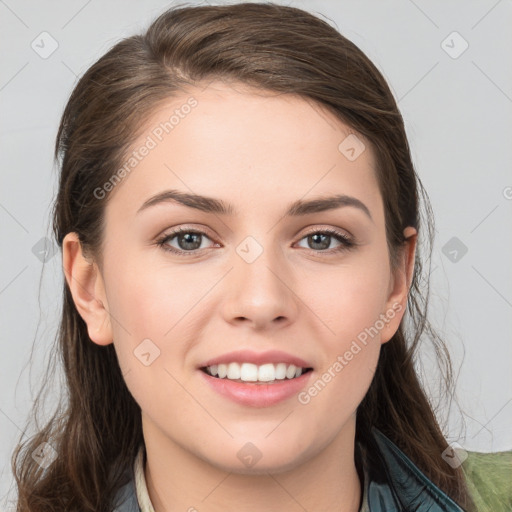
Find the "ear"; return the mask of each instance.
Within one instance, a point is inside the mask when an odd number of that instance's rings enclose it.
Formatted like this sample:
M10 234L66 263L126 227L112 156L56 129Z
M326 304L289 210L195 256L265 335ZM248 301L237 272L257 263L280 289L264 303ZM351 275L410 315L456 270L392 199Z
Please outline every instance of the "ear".
M414 269L417 238L417 230L412 227L407 227L404 231L405 242L400 250L398 267L392 273L389 289L389 295L386 304L386 311L382 313L386 318L384 327L381 331L381 344L389 341L396 332L405 313L407 304L407 300Z
M113 337L103 279L96 263L90 260L83 254L82 245L76 233L68 233L64 238L62 247L63 253L63 266L65 277L78 312L87 325L89 337L95 343L99 345L107 345L112 343Z

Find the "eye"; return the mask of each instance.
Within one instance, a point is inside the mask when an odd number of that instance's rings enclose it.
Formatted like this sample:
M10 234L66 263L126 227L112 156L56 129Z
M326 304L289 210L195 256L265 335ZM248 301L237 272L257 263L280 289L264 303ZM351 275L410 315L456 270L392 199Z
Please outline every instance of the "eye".
M173 231L164 235L155 243L165 251L182 256L192 256L196 255L198 251L205 248L202 243L205 238L211 240L204 231L181 227ZM336 253L353 248L356 244L352 238L342 232L332 229L324 229L310 232L299 241L307 240L310 249L316 252L323 252L329 254ZM333 239L339 242L339 246L329 249ZM178 244L178 248L169 244L174 241Z
M357 244L347 235L339 231L332 229L324 229L322 230L318 230L311 232L301 239L302 240L306 239L311 249L315 250L315 252L326 252L330 254L340 252L352 248ZM340 246L330 249L328 248L333 239L339 242Z
M171 252L180 256L186 256L195 255L196 251L203 249L202 244L202 238L210 238L203 231L195 230L181 227L169 233L168 233L158 240L156 242L159 247L166 251ZM170 246L169 243L174 240L175 238L178 245L178 248Z

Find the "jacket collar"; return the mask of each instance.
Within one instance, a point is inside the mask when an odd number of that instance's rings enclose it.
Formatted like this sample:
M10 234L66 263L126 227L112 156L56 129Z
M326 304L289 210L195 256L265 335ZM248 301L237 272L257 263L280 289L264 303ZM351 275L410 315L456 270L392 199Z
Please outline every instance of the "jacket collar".
M365 449L359 447L365 474L365 481L364 485L369 511L374 512L386 511L423 512L464 512L464 510L422 473L419 469L399 448L376 427L372 427L373 444Z

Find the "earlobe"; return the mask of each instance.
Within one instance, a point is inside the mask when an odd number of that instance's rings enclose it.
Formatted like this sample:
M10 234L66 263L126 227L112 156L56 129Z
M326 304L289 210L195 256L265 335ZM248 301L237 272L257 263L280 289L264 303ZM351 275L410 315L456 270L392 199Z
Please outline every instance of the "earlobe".
M83 253L82 246L76 233L68 233L64 238L62 246L63 268L66 280L73 298L77 310L87 325L89 337L95 343L99 345L107 345L112 343L113 337L103 279L96 263L87 259Z
M400 255L401 256L399 266L394 272L391 283L390 293L386 304L387 309L384 314L389 320L381 333L381 344L389 341L396 332L405 313L407 305L407 300L414 270L417 238L417 230L412 227L407 227L404 231L404 237L406 240Z

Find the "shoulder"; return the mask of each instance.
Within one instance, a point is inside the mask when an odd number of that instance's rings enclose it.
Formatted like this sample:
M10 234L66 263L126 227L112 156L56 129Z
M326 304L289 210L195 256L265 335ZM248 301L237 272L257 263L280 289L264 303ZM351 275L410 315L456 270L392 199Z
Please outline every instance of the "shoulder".
M491 453L467 452L467 457L462 466L465 475L468 483L469 490L479 511L486 512L494 512L500 510L512 510L512 489L510 484L512 476L512 450L510 451Z
M365 473L364 490L366 494L367 504L369 512L378 512L382 511L391 512L395 511L436 512L463 512L465 511L422 473L418 468L400 449L377 428L372 427L375 454L365 459L363 465Z

